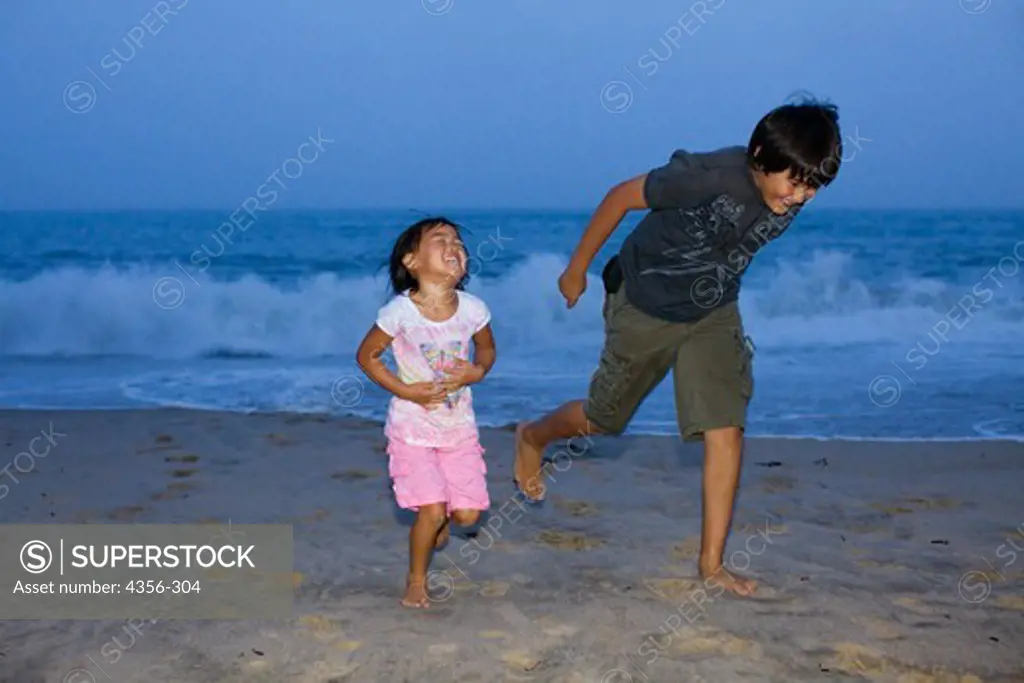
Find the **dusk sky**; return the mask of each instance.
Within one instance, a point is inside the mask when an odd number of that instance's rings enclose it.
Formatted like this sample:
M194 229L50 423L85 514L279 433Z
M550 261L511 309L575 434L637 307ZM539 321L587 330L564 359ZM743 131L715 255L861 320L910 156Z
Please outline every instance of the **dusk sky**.
M675 147L698 151L745 142L759 117L799 89L836 102L847 142L846 163L836 183L815 204L849 207L1023 207L1024 4L1015 0L787 1L611 2L408 0L404 2L132 0L36 0L7 6L0 30L3 143L0 147L0 209L232 208L252 194L312 136L332 140L302 151L309 163L294 163L277 208L444 207L593 208L610 185L664 163Z

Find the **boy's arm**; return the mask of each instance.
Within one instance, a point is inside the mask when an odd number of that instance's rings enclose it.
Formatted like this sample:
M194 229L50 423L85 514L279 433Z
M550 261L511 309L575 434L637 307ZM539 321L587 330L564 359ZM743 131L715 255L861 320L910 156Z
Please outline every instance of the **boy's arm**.
M408 385L403 382L384 364L382 357L384 353L394 339L375 324L368 332L359 346L356 356L357 363L366 375L381 387L400 398L406 398L406 390Z
M618 184L607 193L592 216L572 256L566 271L575 275L584 277L593 259L620 223L628 211L648 208L645 192L646 173Z

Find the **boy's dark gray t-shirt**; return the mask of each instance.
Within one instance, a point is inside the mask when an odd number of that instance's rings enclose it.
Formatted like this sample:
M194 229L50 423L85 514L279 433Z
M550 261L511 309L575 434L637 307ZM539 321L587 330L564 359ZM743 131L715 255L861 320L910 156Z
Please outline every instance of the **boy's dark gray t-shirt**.
M746 160L746 148L736 146L705 153L674 152L667 164L651 171L645 180L644 193L650 211L623 243L619 255L626 297L633 305L649 315L672 322L690 322L700 319L716 308L738 300L741 276L758 250L785 230L799 209L781 216L774 214L764 202Z

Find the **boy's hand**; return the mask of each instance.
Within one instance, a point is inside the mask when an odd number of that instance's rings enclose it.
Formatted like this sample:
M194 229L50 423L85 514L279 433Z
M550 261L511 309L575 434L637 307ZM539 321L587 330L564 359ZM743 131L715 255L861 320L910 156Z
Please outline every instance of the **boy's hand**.
M567 307L571 309L586 290L587 282L586 270L581 271L570 265L559 278L558 282L559 290L564 298L566 299Z
M400 398L414 402L424 406L429 409L435 409L444 403L447 391L443 385L433 382L418 382L405 385Z
M453 359L453 369L445 373L444 387L449 391L454 391L463 386L480 382L484 377L485 373L483 368L460 358Z

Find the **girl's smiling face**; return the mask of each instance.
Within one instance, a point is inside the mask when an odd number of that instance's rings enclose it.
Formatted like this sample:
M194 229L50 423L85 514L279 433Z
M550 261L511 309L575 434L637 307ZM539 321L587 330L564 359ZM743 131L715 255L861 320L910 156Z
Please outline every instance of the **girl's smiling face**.
M453 286L462 279L466 272L468 256L456 230L452 226L442 224L429 228L424 231L417 250L408 266L418 279L432 281L449 281Z

